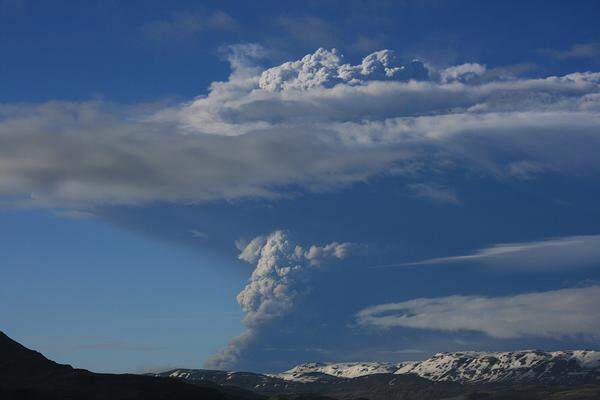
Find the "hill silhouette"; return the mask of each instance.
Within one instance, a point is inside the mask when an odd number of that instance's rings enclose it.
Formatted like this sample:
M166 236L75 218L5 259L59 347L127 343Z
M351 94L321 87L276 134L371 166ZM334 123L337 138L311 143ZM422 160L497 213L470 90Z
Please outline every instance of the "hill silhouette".
M221 388L214 384L194 385L177 380L130 374L100 374L56 363L48 359L39 352L28 349L0 332L0 399L5 400L63 400L67 399L76 400L80 399L93 400L164 400L168 399L195 400L253 400L263 398L251 392L232 388Z

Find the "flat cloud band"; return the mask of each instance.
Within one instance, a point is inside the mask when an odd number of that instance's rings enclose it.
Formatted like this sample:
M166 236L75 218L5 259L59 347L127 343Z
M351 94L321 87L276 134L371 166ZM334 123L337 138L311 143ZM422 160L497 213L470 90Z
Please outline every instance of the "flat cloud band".
M370 54L357 67L342 63L341 58L323 49L296 62L268 70L277 85L266 84L264 72L244 61L241 49L232 60L232 74L227 82L213 82L208 94L188 103L166 106L125 106L99 101L0 105L0 198L5 205L84 208L105 204L136 204L154 202L201 202L226 199L279 197L290 185L309 191L331 190L382 175L400 175L405 171L431 173L449 168L477 169L494 177L530 179L544 173L575 174L594 178L600 170L597 154L600 149L600 73L579 73L535 79L487 74L485 67L472 63L436 71L425 64L402 66L387 51ZM571 152L563 151L567 138Z
M600 301L600 285L581 288L573 288L542 292L538 292L502 297L461 296L461 295L437 298L421 298L398 303L384 304L366 308L357 313L356 318L359 325L379 329L388 329L398 327L455 332L462 331L475 331L483 333L491 337L503 339L518 338L530 336L561 339L567 337L584 336L596 339L600 337L600 314L597 309L597 305Z

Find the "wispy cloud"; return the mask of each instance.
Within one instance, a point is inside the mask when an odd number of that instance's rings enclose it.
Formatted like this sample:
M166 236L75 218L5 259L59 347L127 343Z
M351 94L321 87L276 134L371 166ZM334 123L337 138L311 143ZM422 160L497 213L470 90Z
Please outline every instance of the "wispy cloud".
M497 244L476 250L472 254L434 258L413 262L398 264L389 266L410 266L457 263L464 262L480 262L500 264L508 266L525 267L538 267L555 268L562 267L575 268L600 262L600 235L592 235L588 236L572 236L548 239L539 241Z
M90 219L95 218L95 214L89 211L77 210L57 210L52 213L55 215L62 218L75 219Z
M504 297L454 296L435 298L421 298L403 302L378 305L361 310L356 317L359 325L385 329L399 327L456 332L461 331L478 331L492 337L504 339L530 336L554 338L574 337L580 335L595 339L600 338L600 313L597 308L600 301L600 285L584 288L575 288L523 294Z
M569 49L562 50L544 49L540 50L541 53L560 60L573 59L584 58L588 58L593 59L600 58L600 42L591 42L589 43L581 43L572 45Z
M201 239L206 239L210 236L208 234L202 231L196 229L192 229L191 231L190 229L190 233L193 237Z
M180 10L172 12L168 17L147 22L140 27L140 31L143 37L156 43L162 43L194 37L203 32L212 30L231 31L237 29L237 22L228 14L220 10L216 10L210 11L202 9L198 10Z
M426 183L415 183L407 186L407 189L416 197L426 199L436 203L449 204L456 205L460 203L459 197L455 191L441 185Z
M545 172L548 172L548 168L542 164L535 162L525 160L510 163L507 167L509 175L510 175L523 180L529 180L534 179L541 174Z

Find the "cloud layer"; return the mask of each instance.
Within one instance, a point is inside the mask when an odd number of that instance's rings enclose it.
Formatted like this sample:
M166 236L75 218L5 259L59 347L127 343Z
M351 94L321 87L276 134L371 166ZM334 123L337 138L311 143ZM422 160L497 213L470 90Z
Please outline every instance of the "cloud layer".
M597 154L600 149L600 74L588 72L534 79L494 73L481 65L472 63L437 69L417 60L402 66L393 51L374 52L357 65L345 64L340 53L321 49L300 59L264 71L255 64L265 50L255 45L234 46L229 54L233 72L226 82L213 82L208 93L186 104L121 106L104 102L51 102L39 104L5 104L0 106L0 195L5 204L83 208L101 204L136 204L160 201L193 203L213 200L280 196L291 187L312 191L331 190L379 176L440 174L448 170L468 170L503 179L532 179L545 173L598 177L600 164ZM449 190L431 192L431 186L415 186L416 194L443 197L449 202L457 202ZM567 142L571 151L564 151Z
M352 244L332 242L323 246L313 245L304 247L294 242L286 231L276 231L268 235L256 237L243 247L238 259L256 265L247 285L237 296L237 300L245 313L244 323L248 329L245 333L235 339L223 350L206 362L205 366L209 368L228 369L235 367L245 348L273 321L293 311L298 300L307 295L311 289L311 281L320 268L329 263L346 258L357 246Z
M378 305L361 310L357 315L357 320L360 325L384 329L398 327L445 331L478 331L495 338L506 339L530 336L561 339L567 337L584 336L595 339L599 339L600 325L600 316L597 305L600 300L600 285L583 288L565 289L503 297L453 296L438 298L421 298L403 302Z

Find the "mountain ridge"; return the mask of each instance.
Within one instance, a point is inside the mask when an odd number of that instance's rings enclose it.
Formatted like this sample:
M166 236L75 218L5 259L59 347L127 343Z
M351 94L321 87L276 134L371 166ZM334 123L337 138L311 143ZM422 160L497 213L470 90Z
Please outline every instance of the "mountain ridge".
M381 400L593 400L600 398L600 382L579 384L570 386L539 384L485 384L479 383L465 384L448 380L438 382L423 378L413 373L375 373L378 363L370 363L372 373L364 374L353 378L336 376L314 370L327 365L318 363L306 364L311 368L301 372L312 379L307 381L287 380L273 376L248 372L237 372L177 369L151 375L115 374L99 374L50 361L40 353L26 348L0 332L0 400L61 400L65 399L124 400L286 400L345 400L358 399ZM586 366L595 366L596 353L575 353L578 359L584 359ZM363 367L359 363L353 363L354 374ZM582 366L570 360L572 365Z
M510 352L482 352L478 351L442 352L422 361L407 361L396 363L362 362L330 363L303 363L284 372L269 375L290 381L310 381L316 379L315 372L343 378L355 378L361 376L380 373L400 374L413 374L432 381L448 381L464 383L495 383L534 382L560 384L575 384L600 381L600 351L588 350L574 350L547 352L539 350L521 350Z

